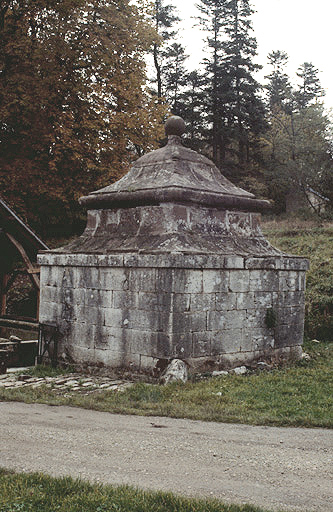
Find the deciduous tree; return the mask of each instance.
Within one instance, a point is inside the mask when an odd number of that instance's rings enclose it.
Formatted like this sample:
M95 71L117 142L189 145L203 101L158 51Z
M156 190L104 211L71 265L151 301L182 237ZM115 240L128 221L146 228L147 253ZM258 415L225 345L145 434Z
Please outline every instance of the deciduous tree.
M127 0L97 0L90 2L83 0L12 0L2 4L0 15L0 191L22 214L27 213L31 220L42 225L62 222L68 225L78 213L77 200L81 195L106 184L122 175L136 151L152 148L162 132L161 119L165 111L145 90L145 69L144 56L155 40L155 31L147 22L144 14Z
M330 140L329 136L330 122L323 109L321 104L307 106L300 111L289 114L281 110L275 110L270 120L270 127L265 136L265 149L267 177L271 197L277 202L278 210L283 210L287 195L293 194L303 197L306 204L309 189L311 188L326 195L322 185L330 175L330 170L333 165L332 156L330 152Z

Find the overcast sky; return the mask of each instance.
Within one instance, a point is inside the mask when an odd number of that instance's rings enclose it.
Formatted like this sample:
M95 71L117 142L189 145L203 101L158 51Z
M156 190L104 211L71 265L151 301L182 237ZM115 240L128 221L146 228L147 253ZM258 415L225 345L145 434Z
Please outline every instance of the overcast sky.
M289 56L288 73L292 80L296 80L295 73L300 64L306 61L311 62L319 69L321 83L326 92L325 105L333 109L333 58L332 54L333 10L333 0L252 0L252 6L257 11L252 18L254 33L258 43L258 55L257 62L263 65L265 69L257 74L257 79L262 83L264 75L270 73L267 64L267 54L273 50L284 50ZM195 21L190 16L197 16L196 0L168 0L164 3L172 3L177 8L179 15L183 20L179 34L190 56L189 67L194 69L202 58L203 54L202 32L197 28L193 28Z

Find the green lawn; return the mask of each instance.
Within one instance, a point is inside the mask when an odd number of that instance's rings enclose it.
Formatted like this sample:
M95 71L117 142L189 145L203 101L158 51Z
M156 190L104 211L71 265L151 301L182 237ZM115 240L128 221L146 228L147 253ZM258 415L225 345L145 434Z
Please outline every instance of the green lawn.
M102 411L125 414L152 415L176 417L210 421L242 423L264 425L318 427L333 428L333 381L332 377L333 343L307 342L305 348L312 359L269 371L264 371L238 376L229 374L223 377L207 378L197 382L190 381L185 384L175 383L166 386L138 383L122 392L97 390L86 395L69 390L60 394L45 387L36 388L0 389L0 400L6 401L13 400L31 403L47 403L57 405L67 405ZM50 369L52 375L55 371Z
M179 497L171 493L140 491L128 486L113 487L87 483L67 477L61 478L53 478L40 474L18 474L0 469L0 512L268 512L268 510L248 505L241 506L224 504L216 500L203 500Z

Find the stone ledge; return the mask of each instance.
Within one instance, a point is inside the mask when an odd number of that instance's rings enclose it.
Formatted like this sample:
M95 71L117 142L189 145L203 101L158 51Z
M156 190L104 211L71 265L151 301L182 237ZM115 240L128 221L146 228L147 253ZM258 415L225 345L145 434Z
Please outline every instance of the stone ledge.
M143 268L147 267L156 268L177 268L200 269L240 269L253 270L257 269L278 270L308 270L309 264L307 259L296 256L288 256L253 258L244 258L240 256L200 254L166 253L156 254L146 254L130 253L101 255L95 254L57 254L49 252L45 252L38 255L38 263L42 266L60 266L83 267L114 267Z
M285 257L249 258L245 258L244 267L247 269L255 269L262 270L260 269L291 270L303 270L305 271L309 269L309 262L306 258L295 256L287 256Z

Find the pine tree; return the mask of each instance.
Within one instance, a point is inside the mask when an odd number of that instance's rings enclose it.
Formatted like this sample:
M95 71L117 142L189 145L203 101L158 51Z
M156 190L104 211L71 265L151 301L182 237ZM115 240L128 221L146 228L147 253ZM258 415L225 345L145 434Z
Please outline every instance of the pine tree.
M199 7L201 14L199 21L203 28L209 32L207 43L212 55L206 61L206 68L210 83L207 90L207 94L210 98L210 119L212 128L211 142L213 151L213 158L219 167L223 167L228 175L227 165L233 177L237 179L248 169L254 140L263 128L264 124L264 107L259 95L260 87L253 74L261 67L254 63L257 45L256 40L251 34L252 28L250 19L253 12L249 0L201 0Z
M153 16L153 23L157 33L160 37L160 41L155 41L153 45L153 58L156 75L153 80L157 85L157 98L163 98L166 92L164 72L165 70L165 58L168 53L166 46L174 37L177 33L174 29L174 24L178 22L179 18L175 13L175 8L172 4L165 5L163 0L155 0Z
M265 88L267 92L269 109L272 111L281 109L286 112L290 111L292 99L292 89L289 77L285 71L285 68L288 62L289 58L286 52L278 50L271 52L268 56L268 62L273 68L272 72L264 78L268 79L268 83Z
M211 56L205 58L204 63L207 75L206 96L206 100L205 104L207 111L207 121L211 124L210 135L208 142L212 147L212 153L213 159L218 166L224 158L224 149L226 145L226 141L224 140L225 110L221 96L224 97L223 90L226 79L221 73L222 48L223 26L226 0L201 0L197 7L200 13L198 17L198 21L204 32L208 34L206 40L207 49ZM222 159L220 153L222 147L223 156Z
M191 149L196 150L205 151L207 145L206 141L208 136L207 131L207 117L205 105L206 95L205 91L206 79L204 75L198 71L191 71L187 76L185 87L180 99L179 114L185 120L187 128L184 138L187 144Z
M187 56L183 47L178 43L172 43L163 51L164 59L161 69L162 71L164 95L173 115L181 115L183 96L183 91L187 81L187 71L185 67Z
M257 46L256 39L251 35L252 27L250 18L254 12L250 5L250 0L230 0L227 5L225 19L225 31L228 37L223 46L225 55L223 63L223 68L229 79L231 87L227 103L232 126L238 146L238 163L242 167L249 162L249 154L251 138L258 135L263 128L264 122L264 106L259 97L260 86L253 76L262 67L254 63L253 60L257 54Z
M307 107L317 101L326 94L321 86L320 81L318 74L319 72L312 63L304 62L298 69L296 74L300 80L300 82L297 90L295 93L295 98L297 106L300 109Z

